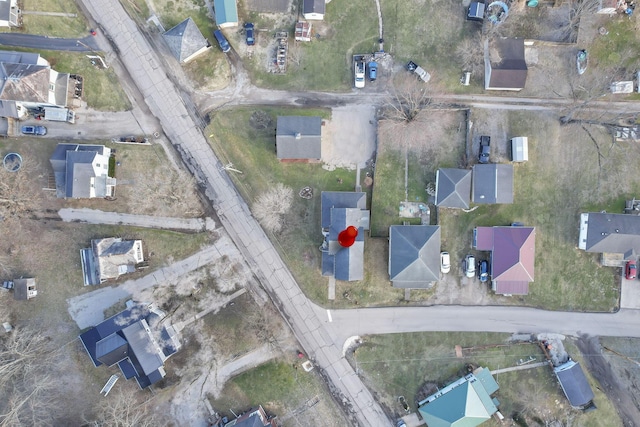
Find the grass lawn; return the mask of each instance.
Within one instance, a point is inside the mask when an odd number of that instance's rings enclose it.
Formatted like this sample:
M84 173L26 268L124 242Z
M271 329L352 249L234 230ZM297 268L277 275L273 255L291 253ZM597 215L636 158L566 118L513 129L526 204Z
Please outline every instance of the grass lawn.
M322 419L325 426L339 426L348 425L342 413L333 402L325 385L322 378L316 369L308 373L301 368L298 359L295 360L281 360L267 363L237 376L228 382L218 399L210 398L213 407L222 414L234 419L232 411L238 414L254 406L262 405L269 414L278 416L278 422L284 426L317 425L317 420Z
M52 37L62 37L66 38L83 37L89 34L89 28L86 20L84 16L77 7L76 3L72 0L24 0L22 7L23 13L23 27L17 30L25 33L32 34L46 35ZM29 14L31 12L50 12L59 13L76 14L76 17Z
M381 257L389 257L385 241L368 239L365 245L365 256L372 267L365 270L365 279L360 282L338 282L336 290L337 299L333 302L327 301L327 279L320 276L320 262L321 254L318 248L322 242L320 231L320 191L353 191L355 183L355 172L342 169L327 172L318 164L279 163L275 155L275 122L277 115L295 114L300 115L319 115L327 119L330 113L326 110L261 108L272 116L273 122L267 130L256 130L250 126L249 119L255 109L243 108L218 111L211 116L211 123L205 134L211 135L210 142L223 164L230 162L243 174L229 173L250 207L258 196L277 183L283 183L291 187L296 195L303 186L311 186L315 193L311 200L294 197L293 206L285 217L285 228L280 234L270 236L272 240L307 296L313 300L335 307L359 305L368 305L374 302L401 300L402 291L389 287L385 263L380 262Z
M425 385L443 387L466 374L466 364L489 368L491 370L516 366L520 359L527 360L532 355L538 362L544 360L544 356L537 345L529 343L505 345L510 335L494 333L407 333L364 337L364 343L349 357L351 365L357 368L365 382L391 412L399 416L404 412L398 401L398 396L404 396L412 411L417 411L416 402L430 394ZM597 388L598 384L586 373L594 392L598 411L583 413L571 409L551 369L545 366L529 370L503 373L494 376L500 387L496 396L501 404L499 409L506 418L520 418L533 425L542 425L553 420L565 421L572 419L576 426L598 426L605 425L618 426L622 424L613 406L604 393ZM565 340L565 348L574 359L581 362L582 355L569 340ZM455 345L463 347L463 358L456 358ZM486 422L487 427L502 425L493 419Z

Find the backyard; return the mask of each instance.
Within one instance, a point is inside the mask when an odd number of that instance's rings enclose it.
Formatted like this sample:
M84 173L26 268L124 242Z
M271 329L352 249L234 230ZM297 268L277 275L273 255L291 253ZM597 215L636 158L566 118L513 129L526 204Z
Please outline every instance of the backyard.
M486 333L412 333L370 336L363 337L363 344L348 356L350 363L390 413L399 417L405 414L398 397L404 396L411 412L417 412L416 402L459 378L467 373L467 365L487 368L491 370L516 366L521 362L533 359L537 362L544 361L544 356L537 344L526 342L510 342L509 334ZM574 340L565 338L564 345L571 358L581 363L595 396L594 401L599 409L591 412L580 412L571 408L549 365L526 370L494 374L500 388L496 395L500 403L499 409L506 419L513 420L518 426L537 425L552 425L553 421L583 426L623 426L615 407L600 388L600 384L592 377L584 363L584 358L590 356L581 354ZM486 422L487 426L504 425L493 419ZM461 357L456 355L455 345L461 346Z

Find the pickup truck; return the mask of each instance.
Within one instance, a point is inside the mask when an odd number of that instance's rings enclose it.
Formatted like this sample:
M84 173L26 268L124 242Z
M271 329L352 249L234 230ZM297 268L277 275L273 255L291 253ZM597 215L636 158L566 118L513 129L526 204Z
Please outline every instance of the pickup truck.
M430 79L430 74L427 72L421 67L412 61L408 61L410 62L407 65L407 70L413 72L418 75L419 78L425 82L428 82Z
M355 87L358 88L365 88L365 62L362 58L355 61L354 73Z

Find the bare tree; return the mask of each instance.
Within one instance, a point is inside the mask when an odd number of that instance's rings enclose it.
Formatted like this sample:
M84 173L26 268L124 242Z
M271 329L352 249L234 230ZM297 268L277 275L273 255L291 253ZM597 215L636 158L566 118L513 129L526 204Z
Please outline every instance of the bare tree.
M192 176L182 172L173 172L167 175L165 169L159 168L157 171L139 176L135 181L135 190L136 201L135 206L139 207L143 212L152 212L156 214L163 214L157 210L162 208L166 214L179 209L181 214L188 216L198 216L203 214L196 195L195 186L195 180Z
M41 190L34 181L32 177L36 177L40 166L33 161L23 160L21 169L15 172L10 172L0 166L0 218L5 218L20 217L27 213L37 209L38 193Z
M36 330L27 328L16 328L10 333L0 338L0 427L10 426L45 425L54 425L55 416L59 414L60 408L57 401L56 384L49 366L52 361L53 348L49 339Z
M404 78L400 79L394 85L390 96L385 104L385 109L383 115L387 119L402 123L409 123L416 119L422 110L432 105L432 98L429 88L433 86L428 86L423 82L413 76L405 75Z
M471 72L474 75L482 75L484 68L484 48L483 39L480 37L473 37L471 38L465 38L461 43L457 44L455 51L455 55L462 65L463 70Z
M300 43L294 43L289 45L288 56L289 61L295 65L296 67L300 67L302 60L303 56L303 52Z
M278 183L266 192L259 196L254 206L254 215L265 229L275 233L281 231L284 224L284 215L290 208L293 201L293 190L285 185Z
M590 15L596 13L601 4L600 0L572 0L570 3L569 19L560 27L553 31L554 37L564 41L573 42L577 40L578 31L581 18L586 15Z
M132 388L126 387L113 390L105 397L101 399L93 417L85 417L85 421L92 426L101 427L145 427L166 426L167 422L161 419L156 413L151 410L149 401L143 401L145 395Z

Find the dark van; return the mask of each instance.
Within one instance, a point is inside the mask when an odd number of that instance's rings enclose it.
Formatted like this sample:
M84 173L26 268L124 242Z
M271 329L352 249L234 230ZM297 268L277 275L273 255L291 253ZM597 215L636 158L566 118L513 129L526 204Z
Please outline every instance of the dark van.
M213 33L221 49L224 53L228 52L230 49L230 45L229 43L220 30L215 30Z

